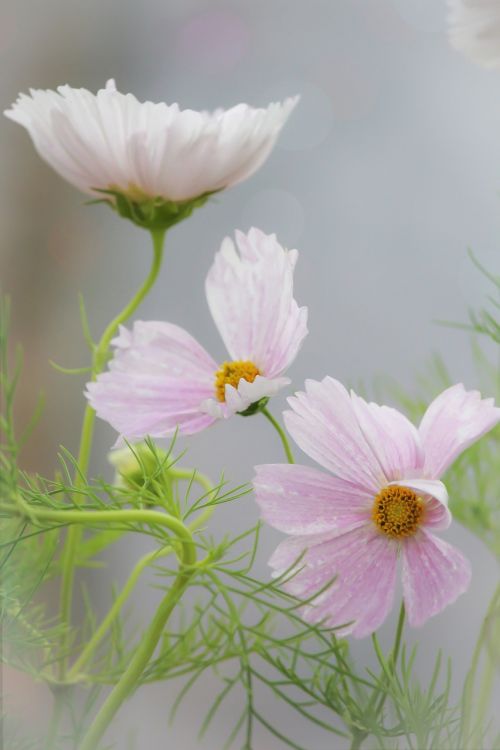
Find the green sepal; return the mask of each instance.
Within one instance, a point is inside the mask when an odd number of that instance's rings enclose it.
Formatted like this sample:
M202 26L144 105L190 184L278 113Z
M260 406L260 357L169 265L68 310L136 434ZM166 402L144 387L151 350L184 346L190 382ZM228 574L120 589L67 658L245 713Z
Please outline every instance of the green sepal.
M269 401L269 397L264 397L261 399L253 403L243 411L237 413L241 416L245 417L254 415L259 412L266 407Z
M95 188L95 191L111 197L90 201L91 204L100 203L107 204L122 217L128 219L137 225L150 231L159 230L166 230L190 216L196 208L203 206L211 195L218 191L209 192L192 199L178 202L168 201L160 197L135 201L123 193L116 190Z

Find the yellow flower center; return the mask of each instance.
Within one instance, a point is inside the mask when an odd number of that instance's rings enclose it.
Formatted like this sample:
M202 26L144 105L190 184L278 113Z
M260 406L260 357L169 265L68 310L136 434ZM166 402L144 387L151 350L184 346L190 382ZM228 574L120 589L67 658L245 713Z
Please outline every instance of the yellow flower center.
M402 486L388 486L381 490L375 498L372 514L372 518L379 530L393 539L401 539L415 534L422 520L424 509L424 503L413 490Z
M251 384L260 373L259 369L250 361L232 361L230 362L224 362L217 371L215 375L215 388L217 401L225 402L225 387L227 383L236 388L242 378Z

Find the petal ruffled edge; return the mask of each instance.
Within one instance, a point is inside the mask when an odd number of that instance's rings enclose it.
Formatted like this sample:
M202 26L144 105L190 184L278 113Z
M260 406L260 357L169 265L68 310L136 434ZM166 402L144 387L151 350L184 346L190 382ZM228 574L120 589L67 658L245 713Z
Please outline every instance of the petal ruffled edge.
M247 234L236 230L236 244L229 236L224 239L207 276L205 285L208 304L213 318L232 360L250 360L259 368L263 376L272 379L281 375L293 361L307 333L307 307L299 308L293 296L293 275L298 256L297 250L287 250L281 246L274 234L268 235L256 228L251 228Z
M427 409L420 424L419 431L425 453L424 474L430 477L439 478L460 454L500 422L500 408L495 407L493 398L483 399L478 391L466 391L463 384L459 383L447 389L437 396Z
M287 399L292 411L284 411L284 420L288 431L298 445L308 456L340 478L353 483L372 493L373 498L381 488L388 483L378 460L361 429L350 395L340 382L330 377L326 377L321 381L309 380L305 381L305 390Z

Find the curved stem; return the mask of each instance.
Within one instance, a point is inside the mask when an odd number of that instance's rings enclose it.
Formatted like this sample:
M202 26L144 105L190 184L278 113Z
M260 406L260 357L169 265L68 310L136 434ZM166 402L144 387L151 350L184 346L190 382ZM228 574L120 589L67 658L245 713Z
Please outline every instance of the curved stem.
M151 289L158 275L161 265L163 253L165 230L152 231L153 247L153 261L149 274L140 288L131 300L106 328L93 354L93 358L91 379L94 380L102 369L106 361L109 345L120 324L124 323L135 311ZM64 679L67 668L67 654L69 647L71 634L70 629L74 579L74 567L76 552L81 536L81 530L77 525L69 529L62 557L63 567L60 601L60 619L66 629L62 637L63 642L62 651L63 655L60 664L60 678ZM82 427L79 452L77 462L79 472L74 480L77 487L81 480L81 476L86 474L89 466L95 418L95 412L88 403L85 412ZM75 496L75 503L79 505L79 498Z
M130 596L141 575L146 568L157 560L168 555L173 551L171 546L167 545L159 550L155 550L146 554L137 562L119 595L115 598L111 607L99 626L85 646L77 660L73 664L67 675L68 682L78 678L78 674L88 661L119 614L125 603ZM210 518L213 512L213 507L208 507L187 528L192 532ZM207 477L203 477L211 490L213 488ZM199 481L202 476L197 473L196 477ZM189 470L176 470L180 473Z
M184 549L185 555L191 555L194 544L191 532L178 518L159 511L144 509L94 510L58 510L34 509L30 507L30 519L32 523L38 521L46 521L61 524L88 526L98 526L102 523L143 523L149 525L157 525L162 526L175 534L181 542ZM13 515L25 515L22 509L16 506L2 503L0 508L4 510L8 509Z
M283 429L277 421L271 414L265 406L260 409L261 412L268 420L276 430L281 440L288 463L294 464L294 458L287 438L285 433Z
M207 494L214 492L214 485L207 476L201 473L197 469L185 468L179 468L173 467L168 469L168 474L173 478L177 480L181 480L194 481L201 485ZM200 524L199 516L196 522L191 523L190 529L196 523L197 528ZM210 517L211 513L206 516L205 520Z
M155 550L146 554L137 562L119 595L114 599L111 607L99 626L85 646L77 660L73 664L66 677L69 682L77 678L79 673L88 661L103 638L119 614L119 613L132 592L143 571L152 563L157 559L168 555L173 551L171 546L167 545L159 550Z
M162 601L149 627L132 657L126 670L105 701L80 745L80 750L95 750L99 742L113 718L123 703L127 699L137 686L138 682L155 650L171 613L182 595L195 571L196 555L196 549L189 530L183 526L184 530L191 540L188 544L182 539L182 553L180 557L181 568L174 584Z

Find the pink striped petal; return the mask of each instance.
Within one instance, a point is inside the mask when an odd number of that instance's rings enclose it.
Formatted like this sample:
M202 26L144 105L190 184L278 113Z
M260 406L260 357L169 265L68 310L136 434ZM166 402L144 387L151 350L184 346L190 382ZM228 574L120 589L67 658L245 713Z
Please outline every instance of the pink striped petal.
M371 524L365 523L328 539L328 534L312 536L293 537L280 545L269 562L279 576L296 561L302 551L307 550L297 564L297 573L283 584L287 591L300 599L309 599L315 593L321 591L317 598L303 607L302 614L305 620L331 627L340 627L339 634L362 638L376 631L387 617L393 602L396 579L398 544L376 531ZM327 586L335 575L335 581Z
M228 237L224 240L206 279L206 294L211 313L229 353L233 360L250 360L259 368L263 376L271 379L282 374L294 359L307 333L307 308L299 308L293 297L293 275L298 253L294 250L288 251L282 248L274 235L266 235L258 229L251 229L247 235L236 231L237 252L233 241Z
M356 486L313 468L298 465L268 464L255 467L256 475L253 481L256 500L262 510L262 518L272 526L286 533L302 535L314 534L344 528L358 521L366 521L370 516L373 499L368 493L364 493Z
M322 382L311 380L305 381L306 392L300 392L287 400L293 411L285 411L284 416L286 427L295 441L304 452L324 467L346 481L350 482L371 493L373 497L387 483L382 467L362 431L351 398L342 384L327 376Z
M399 479L406 475L413 475L423 467L424 455L418 431L414 426L405 416L395 409L373 403L368 403L351 391L352 404L362 432L378 462L388 482Z
M136 322L131 333L123 328L114 343L116 347L115 355L109 366L109 370L99 376L96 381L87 384L86 396L99 417L107 421L124 437L131 440L141 439L147 436L160 437L172 435L177 428L183 433L191 434L201 430L213 423L214 418L202 411L201 403L214 393L216 364L206 352L186 331L172 324L156 322Z
M500 422L500 408L496 408L492 399L482 399L479 391L466 391L462 384L457 384L443 391L429 406L421 422L419 430L425 453L425 475L435 478L439 478L459 455L482 436Z
M413 626L419 626L426 622L430 617L439 613L467 590L472 576L469 563L459 550L432 534L421 529L416 535L405 540L403 547L403 570L402 574L404 598L409 624Z

